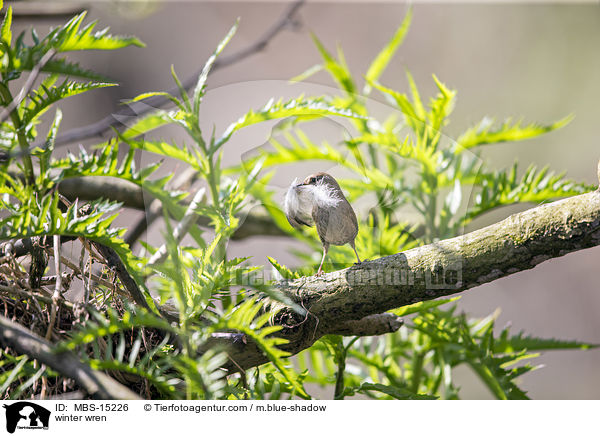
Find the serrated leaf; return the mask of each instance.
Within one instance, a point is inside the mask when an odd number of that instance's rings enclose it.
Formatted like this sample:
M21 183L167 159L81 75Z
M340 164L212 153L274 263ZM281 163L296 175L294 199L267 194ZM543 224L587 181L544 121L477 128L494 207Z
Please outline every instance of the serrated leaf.
M375 383L364 383L356 390L359 392L363 392L374 391L378 392L383 393L397 399L404 400L432 400L437 399L437 396L416 394L410 390L400 387L396 386L392 386Z
M50 158L52 153L54 149L54 145L55 141L62 118L62 111L57 108L54 120L49 130L46 141L44 146L44 150L40 154L40 176L45 177L50 165Z
M323 98L311 98L307 99L301 97L285 102L281 100L277 101L271 100L262 108L256 111L252 110L248 112L227 128L222 137L213 148L217 149L231 137L233 133L245 127L265 121L290 117L309 116L339 116L351 118L365 119L365 117L358 115L350 110L333 106Z
M356 94L356 87L351 75L344 62L338 62L326 49L316 35L311 34L313 40L324 61L324 67L330 74L335 81L339 83L342 88L349 94L352 95Z
M467 222L484 213L496 207L523 202L539 203L580 194L594 190L594 186L578 183L564 178L564 174L556 174L549 172L547 166L539 170L533 165L528 167L521 179L517 179L517 165L516 163L508 170L478 174L472 182L482 189L475 196L475 200L472 207L468 211L464 219Z
M134 45L142 48L145 45L138 39L131 36L118 36L108 34L108 28L92 33L97 23L96 21L89 24L80 30L80 27L87 13L85 11L72 19L55 33L51 41L54 48L59 52L85 50L112 50Z
M63 58L58 59L51 59L42 67L41 71L48 73L58 73L67 76L83 78L95 81L109 82L109 79L105 76L88 69L82 68L77 62L70 62ZM20 67L24 70L30 70L34 68L35 64L32 62L23 62Z
M398 48L403 42L412 20L412 8L409 8L401 24L389 42L378 54L369 67L365 76L366 83L365 85L364 94L369 94L372 82L376 82L387 66Z
M318 64L311 67L302 73L296 76L295 76L289 80L292 83L300 82L305 80L324 69L324 65Z
M493 120L487 117L475 126L470 128L461 135L457 141L457 146L455 150L457 153L467 149L473 148L482 145L493 144L512 141L518 141L533 138L563 127L573 119L572 114L554 123L547 125L536 123L532 123L522 126L522 121L520 120L514 123L508 118L503 124L495 128L493 126Z
M586 343L582 342L557 339L552 338L550 339L539 338L531 336L527 336L522 333L509 337L503 332L499 338L495 340L493 349L495 353L508 353L520 350L537 351L576 349L584 350L598 348L599 344Z
M127 125L126 129L122 131L120 135L125 139L129 139L137 137L153 130L173 122L178 115L178 112L172 112L160 110L157 110L140 117L133 117L132 122L128 124L127 122L131 117L124 118L120 121ZM99 145L106 145L104 143Z
M5 12L5 16L0 29L0 38L4 41L10 46L12 39L12 33L11 29L12 23L12 6L9 6Z
M454 107L454 98L456 94L456 91L450 89L438 79L436 75L433 75L434 81L439 91L437 98L432 98L430 104L430 112L428 116L433 133L438 133L445 124L447 118L451 113Z
M22 122L25 126L30 123L42 114L53 104L63 99L83 93L91 90L118 85L114 83L94 82L81 83L65 80L61 85L48 88L44 86L37 90L29 94L29 103L25 105L22 118Z
M267 256L268 261L269 261L274 268L279 272L284 279L293 279L298 278L301 276L296 272L294 272L284 265L281 265L278 261L273 258L269 256Z
M227 35L221 40L216 49L205 64L196 84L193 94L193 112L197 117L199 114L199 108L201 99L205 92L206 81L209 73L217 58L235 34L238 28L239 20L236 20L236 22L229 31Z
M415 313L427 311L427 310L449 303L456 301L461 298L460 296L447 299L443 299L424 301L401 307L401 308L391 310L389 312L394 314L398 316L404 316Z

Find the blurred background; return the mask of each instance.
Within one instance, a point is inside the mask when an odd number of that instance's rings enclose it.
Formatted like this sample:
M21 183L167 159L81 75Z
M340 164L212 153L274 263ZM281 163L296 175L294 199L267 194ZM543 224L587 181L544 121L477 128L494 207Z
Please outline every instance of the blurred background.
M444 133L452 138L487 115L501 121L508 117L550 123L573 113L576 118L563 129L530 141L503 144L483 151L495 168L503 168L518 160L523 170L532 162L540 167L546 165L576 181L597 184L597 164L600 154L598 102L600 98L600 6L596 3L461 4L416 2L411 27L402 47L379 81L391 88L406 91L405 69L410 69L425 101L436 92L432 74L458 92L457 106ZM258 40L290 5L286 2L101 1L97 2L17 2L8 2L15 7L14 30L36 28L40 36L85 8L90 19L99 20L99 27L110 26L112 33L136 35L147 47L72 56L84 66L117 80L121 86L88 93L68 100L63 105L62 131L92 123L118 110L120 102L144 92L165 90L172 87L171 64L182 79L198 71L237 18L241 18L239 30L224 54L234 53ZM205 129L220 132L249 109L261 107L271 98L336 93L330 78L324 73L315 74L304 84L291 84L288 80L321 61L309 34L313 31L331 52L340 44L353 74L359 79L366 72L368 65L398 27L408 8L402 2L308 2L297 12L293 24L274 37L263 50L216 72L209 78L209 91L203 107ZM548 261L537 267L467 291L458 302L459 308L473 316L484 316L500 308L499 326L511 322L515 331L524 330L527 334L600 343L600 288L599 284L600 246ZM545 367L523 377L521 387L536 399L600 399L600 350L550 352L535 360ZM251 255L255 264L265 264L267 254L293 267L299 262L289 249L302 247L286 238L256 237L232 243L232 255ZM244 154L268 142L270 127L251 128L229 143L225 159L232 164L239 163ZM475 399L492 398L485 388L466 368L457 374L462 398ZM333 168L315 165L289 169L275 177L273 189L281 191L295 177L304 177L315 169L337 171ZM316 139L340 140L337 120L315 126ZM474 223L478 228L521 210L524 206L499 210ZM181 144L185 137L177 129L162 129L160 136ZM386 108L383 98L373 92L373 104ZM126 225L132 217L122 217L118 223ZM60 151L78 149L77 142ZM148 239L159 230L150 228Z

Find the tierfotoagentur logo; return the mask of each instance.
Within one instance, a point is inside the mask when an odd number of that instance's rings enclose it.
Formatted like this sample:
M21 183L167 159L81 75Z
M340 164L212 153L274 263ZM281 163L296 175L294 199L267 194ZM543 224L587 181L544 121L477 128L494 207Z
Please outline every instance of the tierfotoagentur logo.
M16 429L25 429L29 430L42 429L47 430L49 427L49 421L51 412L45 408L32 402L21 401L8 405L2 405L5 409L6 423L6 429L10 434L14 433Z

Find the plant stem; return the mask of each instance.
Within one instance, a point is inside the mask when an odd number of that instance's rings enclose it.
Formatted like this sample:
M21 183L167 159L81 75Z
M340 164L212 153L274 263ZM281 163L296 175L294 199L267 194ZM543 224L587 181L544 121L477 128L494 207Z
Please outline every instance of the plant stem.
M421 380L425 354L423 353L416 352L414 355L412 364L413 368L412 378L411 389L416 395L418 392Z
M18 113L18 108L16 108L9 113L14 127L16 131L20 147L23 154L23 163L25 171L25 179L27 184L34 185L35 181L34 171L32 161L29 152L29 144L23 131L22 121ZM8 87L5 83L0 83L0 94L3 106L8 106L13 100L13 98Z
M334 396L334 400L344 400L344 376L345 368L346 354L344 351L343 354L338 360L338 370L336 376L336 380Z
M209 166L208 171L208 183L211 191L211 195L213 200L213 204L216 209L220 209L220 205L219 196L218 192L219 180L216 180L215 173L215 165L213 159L213 154L208 155L208 162Z
M425 223L426 227L425 232L427 240L425 241L428 243L433 243L435 238L438 236L435 222L437 211L437 190L435 186L435 180L427 181L431 192L428 195L427 207L425 211ZM428 179L435 177L436 176L429 176L425 178Z
M505 400L509 399L504 391L488 367L484 365L480 364L475 364L475 362L469 362L469 364L473 370L477 373L486 386L487 386L497 399Z

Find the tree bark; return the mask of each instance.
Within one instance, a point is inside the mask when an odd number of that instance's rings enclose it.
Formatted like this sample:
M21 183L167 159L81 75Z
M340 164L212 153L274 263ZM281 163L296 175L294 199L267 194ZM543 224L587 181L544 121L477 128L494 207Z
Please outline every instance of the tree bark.
M404 252L355 265L349 268L319 276L308 277L280 282L279 287L287 296L307 309L307 315L299 315L288 307L277 314L276 322L284 327L278 334L290 342L281 347L293 355L308 347L325 334L347 331L341 327L377 314L406 305L457 293L536 266L544 261L586 248L600 245L600 191L589 193L542 205L511 216L500 222L461 236L412 249ZM229 338L215 338L211 344L226 347L234 364L230 370L245 369L267 361L255 345L243 340L233 341Z

